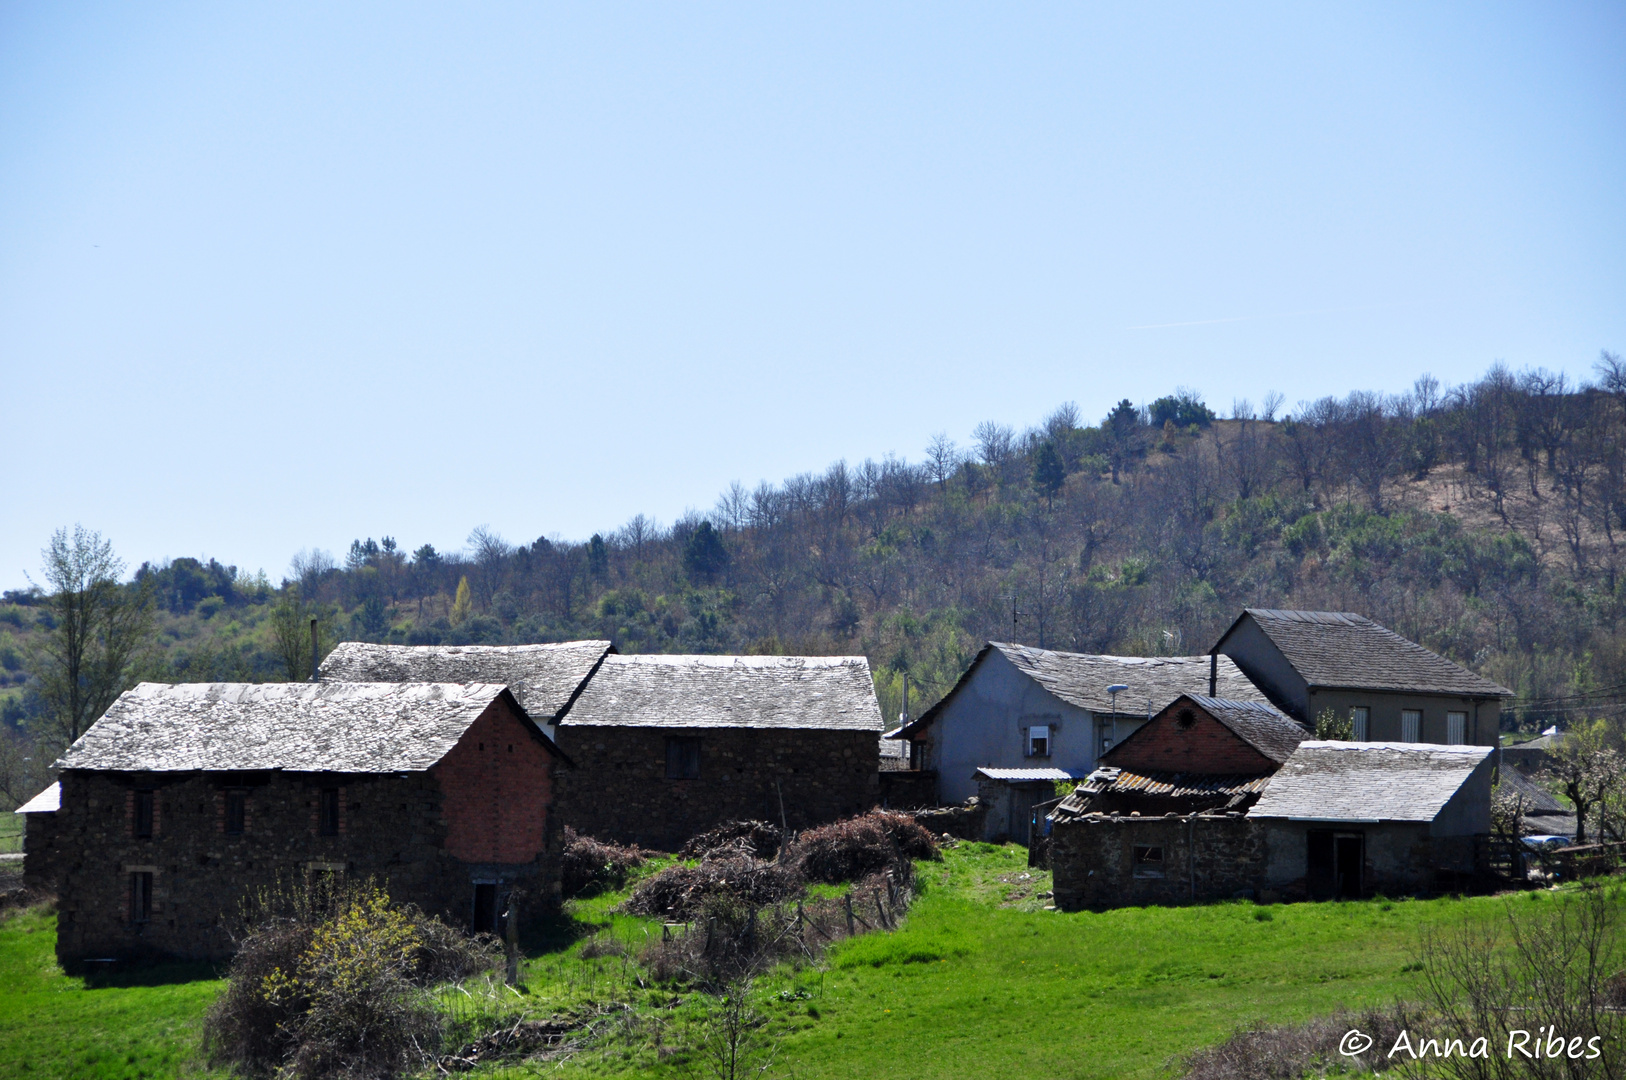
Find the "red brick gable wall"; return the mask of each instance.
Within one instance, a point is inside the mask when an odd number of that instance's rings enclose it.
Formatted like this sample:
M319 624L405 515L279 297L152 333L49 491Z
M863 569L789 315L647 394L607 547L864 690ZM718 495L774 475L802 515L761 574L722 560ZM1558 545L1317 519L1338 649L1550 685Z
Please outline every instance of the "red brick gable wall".
M1199 708L1188 702L1177 701L1104 756L1101 764L1129 769L1134 772L1175 772L1217 775L1254 775L1276 771L1278 765ZM1184 730L1177 723L1178 716L1189 708L1196 722Z
M497 701L470 727L455 747L429 771L444 792L443 812L447 828L445 850L463 862L515 864L531 862L545 851L548 815L553 797L553 758L501 699Z

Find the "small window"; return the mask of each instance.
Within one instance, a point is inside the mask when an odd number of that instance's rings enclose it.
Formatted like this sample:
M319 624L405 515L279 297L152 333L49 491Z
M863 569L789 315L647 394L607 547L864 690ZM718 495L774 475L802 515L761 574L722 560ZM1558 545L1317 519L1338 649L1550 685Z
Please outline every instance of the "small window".
M1048 725L1030 727L1028 731L1027 750L1027 757L1046 757L1050 755L1050 729Z
M338 788L323 788L320 793L319 814L319 834L325 836L334 836L339 834L340 804L340 793Z
M1162 878L1164 865L1163 848L1158 846L1134 845L1133 850L1133 876L1137 878Z
M1351 709L1352 731L1353 741L1362 742L1369 741L1369 726L1370 708L1362 706L1356 706Z
M138 838L149 839L153 836L154 824L154 791L135 791L134 806L134 835Z
M1402 710L1401 717L1401 741L1409 743L1419 742L1422 714L1420 710Z
M666 741L666 779L696 779L700 777L701 761L701 739L692 737L669 737Z
M150 921L152 909L152 888L153 874L148 871L130 873L130 906L132 923L146 923Z
M242 835L245 830L246 804L246 793L242 791L226 791L225 796L225 811L224 832L230 835Z
M1467 716L1466 712L1453 711L1447 713L1447 733L1446 740L1448 744L1459 745L1466 743L1466 730Z

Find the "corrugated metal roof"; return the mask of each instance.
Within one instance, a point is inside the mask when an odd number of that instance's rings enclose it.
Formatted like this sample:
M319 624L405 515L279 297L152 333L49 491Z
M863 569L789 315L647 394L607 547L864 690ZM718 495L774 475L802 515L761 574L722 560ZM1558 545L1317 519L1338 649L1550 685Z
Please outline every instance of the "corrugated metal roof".
M531 723L502 684L372 683L328 682L267 684L219 683L177 684L143 683L125 694L56 762L58 768L149 772L286 770L379 773L425 770L440 760L493 702L504 695L527 724ZM532 725L533 734L556 753L551 742Z
M867 660L863 656L837 657L666 655L627 655L610 654L561 718L561 726L630 726L863 730L881 734L883 725Z
M562 643L506 646L409 646L348 642L338 645L321 664L320 676L323 681L380 683L385 682L494 683L507 685L531 717L548 721L564 709L612 646L605 639Z
M14 813L21 814L55 812L60 809L61 793L61 787L60 782L54 782L14 811Z
M1311 687L1457 694L1464 696L1512 697L1511 691L1356 613L1247 608L1238 620L1251 617Z
M1305 741L1272 778L1248 816L1337 821L1432 821L1474 771L1493 751L1493 747L1377 742Z
M1191 798L1229 798L1257 793L1263 790L1272 775L1267 773L1249 776L1149 772L1144 774L1113 767L1102 767L1092 772L1080 786L1051 812L1058 821L1087 814L1096 796L1109 792L1180 799Z
M1011 782L1063 781L1081 778L1085 773L1055 768L1013 768L979 767L975 773L992 780Z

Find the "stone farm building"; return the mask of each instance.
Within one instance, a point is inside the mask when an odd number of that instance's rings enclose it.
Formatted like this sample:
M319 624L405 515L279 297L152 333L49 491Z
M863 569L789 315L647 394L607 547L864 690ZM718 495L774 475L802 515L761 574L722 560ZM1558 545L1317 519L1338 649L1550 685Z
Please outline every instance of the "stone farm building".
M989 782L1015 784L1024 790L1010 796L1007 814L989 813L989 828L1024 839L1024 830L999 824L1005 820L1026 822L1026 804L1047 798L1051 780L1083 778L1096 768L1101 756L1182 693L1207 694L1233 700L1265 702L1265 698L1226 657L1122 657L1061 652L990 641L945 697L893 736L911 742L911 760L936 774L938 800L957 804L974 795L990 796ZM1115 696L1108 687L1124 686Z
M1056 809L1049 848L1057 906L1066 910L1209 901L1240 896L1293 899L1415 894L1458 883L1476 871L1476 838L1489 833L1492 747L1304 741L1269 780L1255 805L1244 814L1233 809L1149 817Z
M869 666L865 657L610 655L559 719L558 743L576 766L561 783L560 802L566 821L581 833L673 851L694 834L733 819L782 820L794 830L862 812L876 805L880 794L878 741L882 723Z
M226 926L249 891L328 872L377 879L397 898L476 929L493 929L505 892L521 885L545 908L558 901L557 824L550 810L560 752L503 685L407 683L143 684L124 694L59 760L61 790L55 821L59 959L69 967L93 958L223 957L232 950Z
M1265 702L1216 699L1201 695L1182 694L1144 725L1104 754L1098 767L1064 804L1063 813L1104 812L1147 816L1215 810L1248 810L1276 772L1311 732Z
M1230 659L1281 711L1313 728L1319 715L1328 710L1354 720L1354 740L1449 744L1497 745L1501 701L1513 692L1397 634L1357 613L1245 609L1212 650Z

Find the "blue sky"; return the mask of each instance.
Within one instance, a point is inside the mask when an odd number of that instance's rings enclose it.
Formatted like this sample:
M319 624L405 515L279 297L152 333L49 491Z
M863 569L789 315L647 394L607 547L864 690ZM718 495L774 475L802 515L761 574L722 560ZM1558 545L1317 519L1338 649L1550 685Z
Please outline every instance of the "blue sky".
M1425 370L1453 384L1499 361L1586 374L1601 348L1626 351L1626 8L1618 4L950 5L81 5L0 3L0 381L5 437L0 587L20 586L53 528L77 522L104 532L128 561L205 554L280 577L295 550L384 534L453 550L481 523L517 541L609 531L641 511L669 523L689 506L708 510L721 488L892 452L914 458L937 430L963 441L981 419L1023 426L1070 399L1094 419L1121 396L1141 401L1190 385L1223 411L1236 399L1404 389Z

